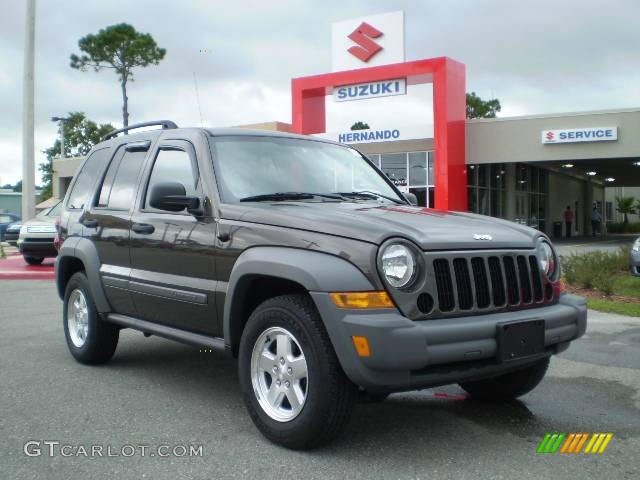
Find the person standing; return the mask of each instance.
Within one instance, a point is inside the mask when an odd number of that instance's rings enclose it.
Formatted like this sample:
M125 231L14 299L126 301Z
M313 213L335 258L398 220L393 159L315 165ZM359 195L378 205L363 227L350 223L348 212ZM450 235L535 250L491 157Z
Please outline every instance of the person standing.
M566 229L566 238L571 238L571 232L572 226L574 219L574 214L569 205L568 204L564 213L564 218Z
M595 207L594 205L592 212L591 213L591 224L592 236L596 236L596 234L599 234L600 228L601 219L601 215L598 210L596 205Z

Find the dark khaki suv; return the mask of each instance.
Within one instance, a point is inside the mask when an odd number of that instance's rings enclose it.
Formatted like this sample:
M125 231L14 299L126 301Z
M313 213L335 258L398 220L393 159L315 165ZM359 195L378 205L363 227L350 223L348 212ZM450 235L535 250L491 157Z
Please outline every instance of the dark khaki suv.
M108 361L115 352L120 328L129 328L198 346L223 350L238 358L239 378L248 412L266 438L292 448L309 448L326 443L341 433L357 400L380 401L390 393L458 382L473 397L485 399L513 398L528 392L542 380L552 355L564 350L586 330L586 308L583 299L562 292L557 256L547 236L536 230L506 221L466 213L442 211L414 206L366 157L350 147L310 137L239 129L179 129L172 121L136 125L111 133L90 152L66 195L60 223L62 243L56 265L57 287L64 304L63 323L68 346L76 360L93 365ZM160 125L161 129L118 136L141 126Z

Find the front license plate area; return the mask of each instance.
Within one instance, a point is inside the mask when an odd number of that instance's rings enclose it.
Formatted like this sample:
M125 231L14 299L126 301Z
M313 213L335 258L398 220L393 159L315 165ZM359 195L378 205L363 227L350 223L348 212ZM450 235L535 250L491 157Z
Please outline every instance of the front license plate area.
M501 323L497 325L497 334L498 356L501 361L509 361L537 354L544 352L544 345L545 323L543 319L535 319L535 320Z

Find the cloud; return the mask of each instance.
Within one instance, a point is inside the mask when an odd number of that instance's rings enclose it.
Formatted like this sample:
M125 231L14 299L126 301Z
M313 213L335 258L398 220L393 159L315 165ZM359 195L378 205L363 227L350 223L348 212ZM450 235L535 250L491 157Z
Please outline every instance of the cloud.
M197 76L204 125L221 126L272 120L290 121L290 78L330 71L330 26L334 21L399 9L406 11L407 60L446 55L467 64L467 87L482 96L500 98L504 115L545 113L639 106L640 102L640 73L637 68L640 33L635 20L640 17L640 1L622 0L607 5L595 0L516 2L505 0L407 0L390 3L382 0L331 0L324 2L301 2L292 0L206 1L138 1L66 0L37 2L36 99L36 153L48 148L56 138L57 128L48 118L71 111L84 111L92 120L121 124L121 98L116 76L111 72L78 72L69 67L69 54L76 52L78 39L105 26L126 21L140 31L151 33L160 46L167 48L167 56L159 66L138 70L129 90L131 122L160 118L173 118L181 125L200 125L193 76ZM0 27L0 176L13 183L20 178L23 39L25 3L4 1ZM417 121L422 110L411 105L403 116L407 122ZM42 162L45 156L38 154L37 161Z

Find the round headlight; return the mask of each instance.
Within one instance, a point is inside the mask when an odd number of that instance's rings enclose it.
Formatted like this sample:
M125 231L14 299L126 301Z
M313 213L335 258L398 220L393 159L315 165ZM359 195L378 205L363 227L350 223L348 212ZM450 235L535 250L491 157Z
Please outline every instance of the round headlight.
M416 269L416 261L412 252L407 246L400 244L389 244L383 251L381 257L381 268L387 282L392 286L396 288L401 288L409 284L414 277Z
M555 272L556 268L556 260L555 255L552 248L550 244L544 241L538 245L538 258L540 267L547 277L552 277Z

